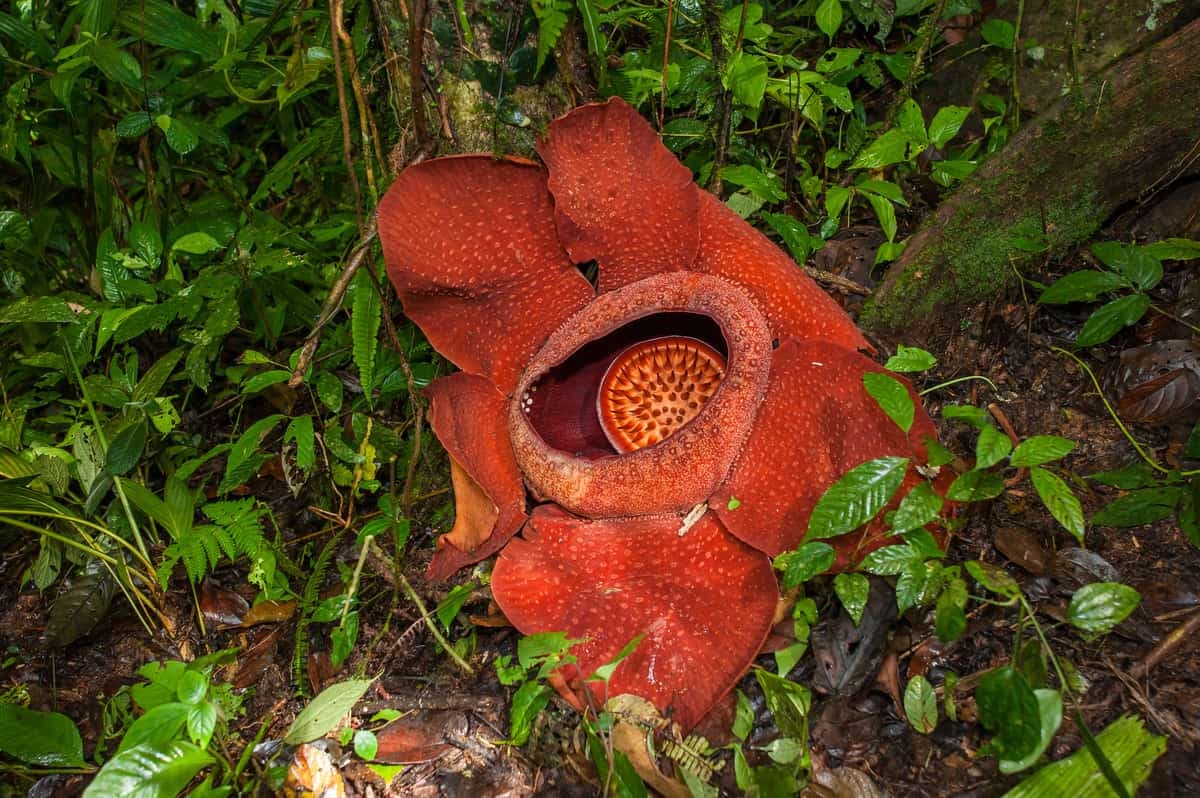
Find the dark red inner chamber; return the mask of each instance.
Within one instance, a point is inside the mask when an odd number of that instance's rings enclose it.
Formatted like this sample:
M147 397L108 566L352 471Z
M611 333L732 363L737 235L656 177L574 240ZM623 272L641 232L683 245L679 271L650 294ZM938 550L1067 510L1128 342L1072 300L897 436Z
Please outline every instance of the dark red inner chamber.
M706 315L682 312L654 313L633 321L583 346L562 363L554 367L532 384L522 404L533 428L548 445L578 457L593 459L618 454L605 436L597 415L596 399L600 384L608 368L621 352L636 343L666 336L679 335L695 338L706 342L728 359L728 346L717 323Z

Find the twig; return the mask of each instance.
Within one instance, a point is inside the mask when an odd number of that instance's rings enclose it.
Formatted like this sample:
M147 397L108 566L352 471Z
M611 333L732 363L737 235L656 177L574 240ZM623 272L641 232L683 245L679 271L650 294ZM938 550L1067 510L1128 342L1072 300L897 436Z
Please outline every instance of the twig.
M298 357L296 366L288 383L289 387L298 387L303 381L305 373L320 340L320 332L336 313L352 279L370 251L376 235L376 224L372 219L368 224L360 243L351 255L346 267L332 287L323 307L312 330L302 346Z
M425 113L423 94L422 74L424 30L427 5L425 0L412 0L409 22L409 51L410 85L413 120L420 153L424 155L432 151L433 143Z
M342 145L344 158L355 201L355 212L360 234L365 231L361 191L353 160L351 131L348 106L346 100L342 69L339 38L335 33L331 38L339 111L342 133ZM342 16L343 0L330 0L330 16L332 20L340 20Z
M668 0L661 78L661 86L658 125L660 132L663 128L665 116L665 103L667 90L669 58L675 7L675 0Z
M1014 449L1019 445L1020 441L1011 423L1001 408L996 403L989 403L987 406L989 413L995 418L1009 438L1012 446ZM1018 483L1025 478L1028 468L1022 467L1017 470L1015 475L1011 477L1005 482L1006 486L1010 487Z
M468 675L474 675L474 669L459 655L437 627L431 614L416 591L403 573L392 569L390 564L372 539L369 544L372 565L382 578L392 584L398 583L416 607L430 632L455 663Z
M382 166L386 165L381 146L381 137L378 132L373 113L367 101L358 69L357 57L354 48L352 38L345 29L341 13L341 0L337 0L339 5L339 15L330 19L333 29L333 39L340 39L345 56L352 90L354 94L358 115L359 129L363 151L365 171L373 205L378 202L378 189L371 157L373 151L376 161Z
M871 295L871 290L860 284L843 276L813 267L805 265L803 269L806 274L813 279L833 286L844 292L867 296Z
M712 170L707 188L711 192L719 194L722 186L721 175L726 159L730 132L732 104L730 91L723 89L717 93L714 112L719 120L716 132L716 146ZM716 0L704 0L704 24L712 52L713 69L719 80L723 78L727 63L727 54L721 36L721 20L722 10Z
M1186 641L1192 639L1200 629L1200 609L1190 615L1187 620L1174 629L1149 652L1143 660L1135 665L1131 670L1131 675L1140 680L1144 677L1160 662Z

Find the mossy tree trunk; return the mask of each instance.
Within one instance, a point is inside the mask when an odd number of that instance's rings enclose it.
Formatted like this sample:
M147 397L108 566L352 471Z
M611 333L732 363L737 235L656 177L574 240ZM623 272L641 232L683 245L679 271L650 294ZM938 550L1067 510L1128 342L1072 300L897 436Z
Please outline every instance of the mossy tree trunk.
M1090 238L1116 209L1200 169L1200 19L1194 19L1160 42L1126 57L1091 78L1026 125L1003 149L989 158L913 235L903 255L889 270L861 318L865 326L880 332L891 332L948 318L951 309L997 296L1017 278L1014 267L1061 252Z

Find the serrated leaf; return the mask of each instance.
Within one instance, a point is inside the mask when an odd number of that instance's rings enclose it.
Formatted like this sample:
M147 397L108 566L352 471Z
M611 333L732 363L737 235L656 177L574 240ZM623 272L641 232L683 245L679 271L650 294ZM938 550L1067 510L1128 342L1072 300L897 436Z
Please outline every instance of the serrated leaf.
M177 741L160 745L144 744L122 751L107 762L84 791L84 798L110 798L115 795L129 798L172 798L180 793L198 772L215 761L206 751L188 742Z
M910 430L914 419L915 409L914 403L908 390L902 383L886 374L874 372L865 372L862 378L867 393L872 396L888 416L906 433Z
M906 544L886 546L871 552L863 559L859 566L862 571L882 576L897 575L906 569L915 559L920 560L919 556L913 548Z
M811 707L811 692L803 686L758 667L754 672L764 697L765 702L780 733L785 737L802 740L808 740L807 718Z
M68 717L59 713L34 711L15 704L0 702L0 751L22 762L39 767L80 767L84 765L81 736L74 722Z
M1015 467L1027 467L1041 465L1061 459L1073 450L1076 445L1074 441L1059 436L1049 435L1031 437L1019 443L1012 453L1010 460L1010 464Z
M372 684L374 680L360 679L341 682L328 687L313 699L293 722L284 738L284 742L290 745L296 745L317 739L331 732L362 697Z
M1126 327L1132 325L1142 318L1150 306L1150 300L1146 295L1138 293L1118 298L1098 308L1086 321L1075 342L1078 347L1092 346L1105 342Z
M1030 471L1031 480L1040 498L1056 520L1082 543L1084 536L1084 518L1081 504L1066 482L1051 472L1039 466L1033 466Z
M813 510L805 537L806 541L818 540L844 534L857 528L873 518L891 499L903 481L909 461L902 457L885 457L866 462L854 468L840 479L821 496Z
M1140 595L1135 589L1123 584L1112 582L1098 582L1082 586L1073 595L1067 608L1067 619L1075 628L1088 633L1107 633L1130 614L1140 601Z

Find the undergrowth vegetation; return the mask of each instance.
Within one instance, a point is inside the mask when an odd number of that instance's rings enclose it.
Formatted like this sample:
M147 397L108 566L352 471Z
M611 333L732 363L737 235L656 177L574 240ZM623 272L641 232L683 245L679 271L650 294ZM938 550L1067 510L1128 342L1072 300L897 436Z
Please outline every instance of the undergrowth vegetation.
M874 264L895 260L925 208L1003 145L1020 121L1008 84L1015 56L1042 56L1004 20L988 20L979 39L989 78L970 106L947 105L925 113L914 98L943 19L980 10L976 0L806 0L796 3L604 0L533 0L532 4L333 1L16 0L0 12L4 104L0 114L0 542L10 563L5 577L54 597L41 642L23 642L14 659L45 648L59 656L127 608L149 639L165 633L178 660L146 664L132 687L106 699L103 735L85 748L70 718L31 710L19 685L0 684L0 766L19 777L100 770L90 794L241 794L283 781L282 766L247 767L274 718L250 718L257 735L232 732L243 699L220 675L235 654L196 650L199 592L213 573L251 586L256 606L292 605L291 690L313 693L306 669L316 624L333 663L359 677L321 693L319 719L293 724L288 745L324 737L369 688L376 642L359 638L360 616L411 601L442 651L468 670L481 634L458 614L478 586L474 578L427 605L408 579L410 552L451 517L445 462L426 426L420 389L451 368L400 313L383 273L371 214L397 169L418 158L481 147L523 155L552 116L579 100L619 94L656 122L668 146L739 214L764 228L802 264L840 230L866 219L883 231ZM1033 768L1067 716L1095 758L1074 762L1085 777L1098 767L1118 794L1139 783L1162 744L1135 721L1092 735L1077 708L1085 687L1067 659L1054 651L1026 595L995 565L950 561L926 529L946 508L933 490L913 490L890 519L898 540L831 582L842 604L857 619L868 602L868 574L895 578L898 611L932 609L941 640L962 636L971 607L1002 604L1017 617L1012 662L978 678L973 699L1004 773ZM894 459L856 467L821 500L806 544L775 561L794 602L795 643L775 654L776 671L754 671L782 737L761 751L747 743L753 716L741 695L731 747L739 787L756 795L792 795L809 777L807 688L786 678L801 657L817 610L806 585L830 566L833 550L820 539L852 530L887 506L907 465ZM1016 440L979 407L959 405L941 414L977 430L978 446L946 498L960 504L997 498L1027 475L1050 515L1081 543L1089 529L1064 458L1075 443L1047 434ZM1197 257L1184 241L1171 249L1097 245L1103 268L1045 287L1040 303L1110 300L1084 326L1076 345L1098 345L1148 312L1163 260ZM1198 544L1197 476L1146 457L1146 465L1093 478L1130 491L1092 522L1127 527L1175 514ZM497 663L503 682L515 685L510 743L520 745L552 695L544 680L570 653L566 637L522 642L515 659ZM1119 583L1095 583L1077 591L1065 621L1084 635L1106 634L1134 608L1138 594ZM639 772L612 742L613 710L585 722L585 747L614 795L646 795ZM966 695L918 676L908 683L903 708L916 733L955 717ZM716 750L690 737L668 751L693 795L708 795ZM911 400L884 376L865 385L898 424L912 423ZM928 353L904 347L888 367L913 374L935 365ZM413 14L431 31L424 57L409 58ZM375 757L370 729L341 735L366 762ZM956 453L932 446L926 468L952 468ZM1132 740L1140 753L1114 764L1111 753ZM364 590L383 570L393 573L391 588ZM370 721L379 729L398 717L383 712Z

